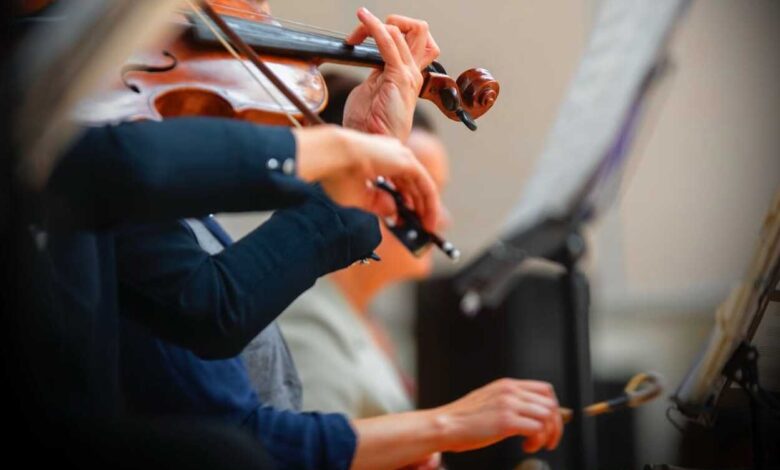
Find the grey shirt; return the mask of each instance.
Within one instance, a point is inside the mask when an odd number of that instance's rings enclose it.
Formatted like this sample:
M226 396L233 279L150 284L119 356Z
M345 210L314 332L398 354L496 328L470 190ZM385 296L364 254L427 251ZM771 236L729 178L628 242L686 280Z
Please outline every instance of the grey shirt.
M263 403L278 409L300 410L302 403L302 389L300 380L291 355L277 323L273 322L254 338L244 351L241 356L244 361L254 388ZM221 251L225 248L200 220L187 218L186 222L196 236L199 244L204 250L213 255Z
M241 356L244 361L254 388L264 403L279 409L287 409L300 411L302 406L302 386L293 360L278 324L274 322L267 327L246 347Z
M279 318L279 324L287 340L303 384L303 409L307 411L342 412L351 418L365 418L385 414L413 410L412 401L393 362L379 346L361 316L351 305L338 287L326 278L320 278L314 286L295 300Z

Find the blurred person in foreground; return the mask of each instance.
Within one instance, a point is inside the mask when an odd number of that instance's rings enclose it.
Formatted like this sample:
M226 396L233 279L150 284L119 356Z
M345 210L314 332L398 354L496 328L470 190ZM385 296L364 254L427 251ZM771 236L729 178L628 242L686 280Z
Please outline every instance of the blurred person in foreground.
M396 138L329 126L296 130L212 117L195 117L118 124L86 129L57 162L44 190L38 191L13 178L14 209L11 227L14 261L7 266L10 290L20 293L5 329L9 341L4 342L4 383L14 410L24 415L8 421L14 440L10 450L36 448L25 458L59 457L58 466L101 462L113 468L142 468L175 460L180 467L210 465L266 467L257 452L241 453L239 448L256 450L262 446L220 419L216 428L196 429L209 421L200 416L172 420L169 415L151 420L128 414L119 387L119 316L132 317L149 332L210 357L234 356L316 277L370 255L380 236L375 215L343 205L377 210L382 195L365 186L364 181L382 175L392 179L401 176L432 199L426 206L437 208L435 186L411 154ZM135 227L220 211L262 210L282 207L272 225L218 259L210 259L194 249L166 264L152 253L154 247L168 254L188 248L184 237L170 232L157 244L146 235L127 235ZM407 100L409 112L399 114L397 131L404 131L419 90L418 63L387 63L382 82ZM254 308L199 309L210 300L229 305L235 297ZM72 16L36 16L35 27L72 20ZM382 29L384 46L393 42L381 21L363 11L375 30ZM192 272L182 283L189 287L187 296L171 273ZM428 47L419 64L432 60L439 51ZM22 37L26 24L21 18L12 34ZM416 41L427 44L427 30L417 29ZM376 96L366 92L362 105L369 108ZM355 434L342 418L347 443ZM20 78L11 73L7 80L22 88ZM433 226L437 214L431 210L428 222ZM259 271L274 274L246 279ZM383 106L374 106L372 112L384 112ZM411 73L399 73L399 67L407 67ZM326 195L339 194L335 203ZM236 275L223 277L226 268ZM324 190L312 189L314 181Z

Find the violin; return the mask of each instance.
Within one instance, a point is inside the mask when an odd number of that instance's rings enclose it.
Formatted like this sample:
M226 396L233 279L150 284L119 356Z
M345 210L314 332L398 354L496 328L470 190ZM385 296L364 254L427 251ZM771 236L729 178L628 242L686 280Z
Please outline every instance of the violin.
M107 89L81 104L76 111L76 119L87 124L188 116L210 116L242 119L257 123L276 125L323 124L318 114L327 104L327 90L318 68L321 63L330 62L370 67L382 67L384 62L376 46L371 44L347 45L342 37L290 28L268 14L259 4L244 0L207 0L178 17L176 24L181 31L167 47L138 52L121 70L120 79ZM477 130L475 121L493 106L500 90L498 82L484 69L469 69L455 80L448 76L441 64L434 62L422 72L424 81L419 97L432 101L450 119L462 122L471 130ZM452 244L425 230L416 215L384 180L374 184L393 196L399 216L391 231L413 254L420 255L425 247L435 243L452 260L457 260L460 253Z
M229 39L235 47L237 40L249 46L300 102L305 109L299 109L291 99L279 92L272 80L263 75L257 77L263 86L248 78L248 69L255 65L246 55L238 59L223 47L210 24L194 11L183 12L174 22L180 32L169 45L136 53L123 68L112 86L81 105L76 113L77 120L89 124L198 115L236 118L258 123L276 125L288 124L289 114L299 122L309 121L327 104L327 91L318 66L327 62L377 68L381 68L385 62L374 44L346 45L342 37L321 32L303 31L300 23L274 19L256 3L246 0L207 0L202 5L205 12L213 11L235 36ZM475 121L494 105L500 90L499 84L487 70L478 68L465 71L456 80L449 76L441 64L434 62L423 71L424 83L419 97L433 102L444 115L475 130Z

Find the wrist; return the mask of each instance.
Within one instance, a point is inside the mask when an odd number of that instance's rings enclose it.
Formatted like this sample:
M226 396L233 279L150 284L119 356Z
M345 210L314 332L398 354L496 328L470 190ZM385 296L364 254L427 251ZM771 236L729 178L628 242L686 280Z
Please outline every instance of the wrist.
M348 138L345 131L340 127L332 125L294 129L293 134L296 141L296 156L298 172L298 177L303 180L309 182L319 181L328 176L346 169L352 164L354 157L351 152Z
M427 439L430 443L430 453L451 451L454 446L457 426L452 415L446 411L446 407L439 407L419 412L423 415L424 426L420 428L425 430Z

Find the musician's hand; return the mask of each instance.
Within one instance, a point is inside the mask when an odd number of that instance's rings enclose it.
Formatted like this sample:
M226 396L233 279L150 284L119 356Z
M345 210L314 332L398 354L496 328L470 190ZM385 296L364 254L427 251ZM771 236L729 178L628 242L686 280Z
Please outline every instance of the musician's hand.
M413 113L423 82L421 71L439 56L439 49L430 33L426 22L397 15L390 15L384 24L365 8L361 8L356 12L361 24L347 37L346 42L351 45L359 44L369 37L373 37L385 63L384 69L372 72L368 78L351 92L346 102L343 126L367 132L393 136L405 142L411 130Z
M551 450L555 449L559 444L563 434L564 423L558 405L558 401L552 386L548 383L536 381L525 381L525 386L553 400L555 404L554 412L550 418L544 421L544 431L528 437L525 439L522 445L524 452L529 453L534 453L542 449Z
M552 387L549 383L527 380L501 379L472 392L458 400L435 410L444 426L450 428L448 450L463 451L483 447L508 437L518 435L526 437L523 446L524 451L531 453L543 448L553 449L557 446L562 435L563 425L560 415L557 401Z
M424 225L429 230L435 230L440 206L438 191L431 177L409 149L394 138L367 134L334 126L318 126L293 130L296 139L298 176L306 181L319 182L328 195L336 202L345 206L357 207L374 213L381 217L396 216L396 205L386 192L377 189L368 183L383 175L403 194L408 205L419 214Z

